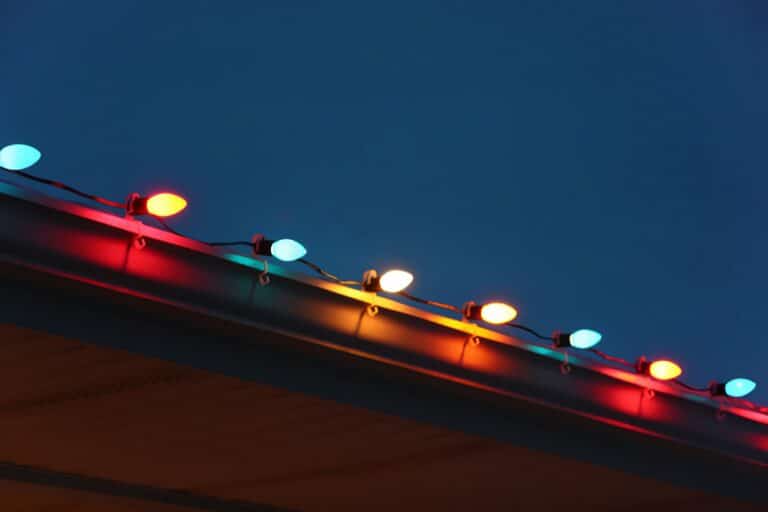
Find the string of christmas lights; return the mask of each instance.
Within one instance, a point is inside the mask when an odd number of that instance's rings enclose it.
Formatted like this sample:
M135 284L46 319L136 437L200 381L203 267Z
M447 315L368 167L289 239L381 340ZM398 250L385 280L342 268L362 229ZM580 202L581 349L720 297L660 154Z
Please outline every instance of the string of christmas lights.
M555 332L549 337L530 327L514 322L518 314L517 308L502 302L492 302L480 304L470 301L461 307L417 297L405 291L412 284L414 277L410 272L398 269L389 270L381 274L374 270L367 270L360 281L342 279L305 258L307 251L301 243L291 239L270 240L257 233L250 241L200 242L213 247L248 247L255 256L270 256L282 261L301 263L323 277L341 285L359 286L365 291L373 293L383 292L398 295L411 301L460 314L464 321L475 320L498 326L504 326L522 331L540 340L547 341L556 349L572 348L587 351L602 359L661 381L671 381L690 392L707 393L711 396L738 400L739 404L761 413L768 414L768 407L757 405L742 398L754 391L757 385L753 380L739 377L723 382L713 382L706 387L691 386L680 379L683 369L673 361L661 359L651 361L642 356L635 363L613 356L594 348L602 339L602 335L595 330L581 329L571 332ZM61 182L33 175L24 171L38 162L41 157L40 151L31 146L23 144L13 144L0 149L0 170L39 183L57 188L102 205L123 210L126 216L148 216L156 220L165 230L183 237L162 219L178 214L186 208L187 201L176 194L165 192L146 197L134 193L124 202L118 202L85 192Z

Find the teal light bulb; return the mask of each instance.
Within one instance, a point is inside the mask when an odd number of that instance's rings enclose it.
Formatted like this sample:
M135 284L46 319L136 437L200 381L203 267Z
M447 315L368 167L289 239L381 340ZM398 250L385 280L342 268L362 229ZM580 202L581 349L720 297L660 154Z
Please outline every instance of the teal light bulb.
M271 252L272 256L282 261L289 262L295 261L305 256L307 252L304 246L300 243L291 239L279 239L281 240L274 241L271 246Z
M589 329L580 329L570 334L569 338L570 346L579 349L588 349L598 344L601 340L602 336L599 332Z
M738 398L743 397L754 391L757 385L754 381L746 378L734 378L725 383L725 394L728 396Z
M33 166L41 157L40 151L31 146L23 144L14 144L3 147L0 151L0 167L12 170L22 170Z

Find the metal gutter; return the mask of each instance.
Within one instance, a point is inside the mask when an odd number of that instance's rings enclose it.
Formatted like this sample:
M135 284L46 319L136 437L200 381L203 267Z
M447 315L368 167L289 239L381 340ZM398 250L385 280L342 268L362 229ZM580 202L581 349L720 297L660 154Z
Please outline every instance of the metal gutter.
M572 352L566 357L572 369L567 375L560 372L565 353L475 325L422 310L373 294L316 279L269 263L270 283L262 287L258 277L266 269L261 261L217 249L144 224L140 220L123 218L70 202L57 200L0 180L0 264L19 267L189 311L261 329L356 358L362 358L511 399L527 402L637 433L719 453L759 466L768 466L768 415L743 407L737 402L684 391L674 384L660 382ZM375 317L366 312L370 303L379 307ZM137 236L147 242L143 247L135 242Z

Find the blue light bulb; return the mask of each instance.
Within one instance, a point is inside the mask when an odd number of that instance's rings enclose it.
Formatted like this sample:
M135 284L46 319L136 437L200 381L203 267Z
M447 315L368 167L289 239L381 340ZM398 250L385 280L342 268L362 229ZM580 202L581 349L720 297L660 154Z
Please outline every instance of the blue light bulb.
M744 378L734 378L725 383L725 394L728 396L738 398L746 396L754 390L757 384L752 380Z
M301 258L308 253L302 244L292 239L281 239L272 243L271 248L271 252L272 256L282 261L289 262L295 261Z
M569 338L570 346L580 349L588 349L598 344L601 340L602 336L599 332L589 329L580 329L570 334Z
M22 170L32 166L40 159L41 155L40 151L31 146L23 144L13 144L3 147L0 151L0 166L10 170Z

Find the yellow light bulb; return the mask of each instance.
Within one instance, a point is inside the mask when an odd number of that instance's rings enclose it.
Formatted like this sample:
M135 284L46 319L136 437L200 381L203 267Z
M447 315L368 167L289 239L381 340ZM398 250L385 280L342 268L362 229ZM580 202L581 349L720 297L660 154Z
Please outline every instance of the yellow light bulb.
M379 279L379 286L383 292L397 293L407 288L412 282L414 278L412 274L406 271L400 270L390 270L381 275Z
M652 377L659 380L672 380L677 378L682 374L682 370L680 366L673 362L668 360L658 360L651 363L649 367L649 372Z
M482 320L488 323L498 325L507 323L515 319L518 314L517 310L513 307L507 304L499 302L492 302L482 306L480 313Z
M152 196L147 200L146 207L149 214L161 217L165 217L174 215L185 209L187 205L187 201L183 198L177 195L170 193L160 193Z

